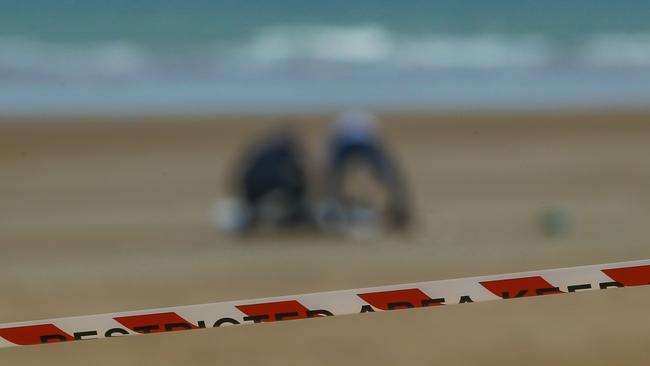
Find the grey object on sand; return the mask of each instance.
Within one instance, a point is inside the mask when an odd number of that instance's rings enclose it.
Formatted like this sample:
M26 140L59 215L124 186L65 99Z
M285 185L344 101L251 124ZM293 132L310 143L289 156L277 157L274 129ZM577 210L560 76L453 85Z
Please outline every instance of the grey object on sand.
M573 215L568 209L557 207L552 207L543 210L540 215L541 226L544 234L548 237L553 238L562 238L571 235L574 230L575 222Z

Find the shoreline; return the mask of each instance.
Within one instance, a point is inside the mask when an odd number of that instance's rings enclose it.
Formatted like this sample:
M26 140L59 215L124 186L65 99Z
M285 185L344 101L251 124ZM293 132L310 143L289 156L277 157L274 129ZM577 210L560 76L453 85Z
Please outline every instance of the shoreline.
M124 116L197 114L204 115L320 113L350 109L368 109L381 112L410 112L432 113L439 110L452 112L513 110L518 111L596 109L650 109L650 73L626 74L622 76L592 77L588 75L557 75L553 77L538 75L519 74L515 72L481 77L477 75L470 77L444 77L421 80L398 79L392 80L344 80L332 79L276 80L258 79L241 81L213 80L165 82L128 80L111 83L90 83L18 84L6 83L0 86L0 118L14 116L45 116L96 115L110 117Z
M449 119L461 120L478 119L508 118L530 116L545 118L567 117L573 120L587 118L604 119L622 116L635 118L650 115L650 103L646 106L625 106L603 105L588 107L583 106L547 108L534 107L508 108L421 108L389 109L375 108L334 108L302 111L294 110L255 110L231 112L205 111L207 112L150 112L105 114L99 113L71 112L36 114L0 115L0 126L9 126L15 124L40 124L119 123L180 123L179 118L188 121L202 123L229 123L236 122L266 120L271 123L281 120L294 120L302 118L307 120L332 118L339 113L354 110L365 110L381 117L394 118L434 118L438 121Z

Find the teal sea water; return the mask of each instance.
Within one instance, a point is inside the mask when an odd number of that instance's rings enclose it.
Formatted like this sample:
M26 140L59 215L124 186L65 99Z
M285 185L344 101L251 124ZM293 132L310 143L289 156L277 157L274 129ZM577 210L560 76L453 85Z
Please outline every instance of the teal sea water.
M3 0L0 9L0 114L67 112L151 112L288 110L361 107L402 108L501 108L598 105L649 105L650 97L650 3L646 0L595 0L395 1L372 0L315 2L290 0L258 1L155 0Z

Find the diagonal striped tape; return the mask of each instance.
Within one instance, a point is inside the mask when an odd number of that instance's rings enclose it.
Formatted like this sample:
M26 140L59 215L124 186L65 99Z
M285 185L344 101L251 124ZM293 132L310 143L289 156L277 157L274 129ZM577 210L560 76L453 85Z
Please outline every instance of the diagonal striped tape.
M0 324L0 347L9 347L83 340L244 324L249 324L411 308L439 306L493 300L566 293L650 284L650 260L636 261L556 269L405 284L258 299L183 306L156 309L13 323Z

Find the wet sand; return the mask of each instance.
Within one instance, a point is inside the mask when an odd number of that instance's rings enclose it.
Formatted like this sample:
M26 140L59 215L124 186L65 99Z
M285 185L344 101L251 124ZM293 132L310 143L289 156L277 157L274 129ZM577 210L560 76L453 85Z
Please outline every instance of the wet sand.
M0 269L0 322L6 322L259 297L649 258L650 171L650 112L605 112L412 114L382 115L384 136L399 159L412 189L418 220L411 233L361 242L337 237L280 234L243 240L220 234L211 227L208 211L215 200L225 195L232 163L246 145L281 119L276 116L233 117L144 118L139 120L73 119L66 121L25 120L0 122ZM0 350L0 364L47 365L80 364L89 360L98 365L129 364L350 364L440 363L453 364L646 364L650 353L646 345L650 335L646 314L650 301L649 288L633 288L552 297L282 323L256 327L238 327L49 346ZM328 116L292 116L308 143L310 160L319 161ZM540 227L540 214L550 208L563 210L575 224L569 234L560 238L547 238Z

